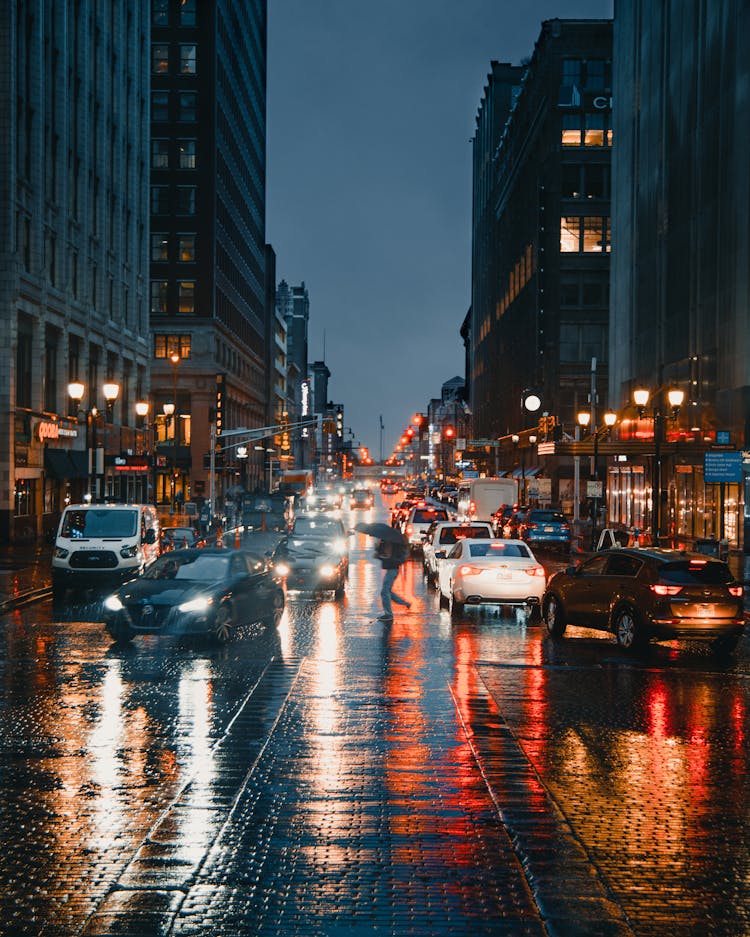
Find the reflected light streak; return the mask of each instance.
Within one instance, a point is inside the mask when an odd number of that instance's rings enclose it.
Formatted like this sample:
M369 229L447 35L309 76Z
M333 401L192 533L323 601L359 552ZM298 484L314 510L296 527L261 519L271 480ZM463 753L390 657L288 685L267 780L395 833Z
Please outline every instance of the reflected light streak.
M191 661L191 666L181 673L178 691L179 719L179 733L178 742L187 749L185 765L186 775L193 778L192 787L195 794L210 793L216 778L216 769L211 737L211 730L213 710L212 674L207 659ZM215 831L209 810L196 809L179 812L181 848L202 850L213 838Z

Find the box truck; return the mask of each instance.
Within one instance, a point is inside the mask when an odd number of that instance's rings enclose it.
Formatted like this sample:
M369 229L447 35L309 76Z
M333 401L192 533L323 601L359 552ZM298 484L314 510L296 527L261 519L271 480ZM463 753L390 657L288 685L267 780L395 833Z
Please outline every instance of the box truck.
M457 502L457 514L459 520L476 521L490 521L492 515L502 504L511 505L516 503L518 495L518 484L516 479L504 477L488 477L464 480L459 483Z

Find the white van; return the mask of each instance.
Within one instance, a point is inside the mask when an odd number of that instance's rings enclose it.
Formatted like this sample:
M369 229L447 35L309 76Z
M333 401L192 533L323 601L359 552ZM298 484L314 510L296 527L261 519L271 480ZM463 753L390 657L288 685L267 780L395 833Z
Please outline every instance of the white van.
M503 504L515 504L518 497L518 484L515 478L501 477L487 477L467 480L460 482L457 502L457 511L458 519L462 521L481 521L490 522L492 514Z
M52 558L52 576L53 598L62 598L66 589L78 586L104 586L125 581L138 575L159 555L159 522L156 510L150 505L102 503L69 505L64 511L59 522Z

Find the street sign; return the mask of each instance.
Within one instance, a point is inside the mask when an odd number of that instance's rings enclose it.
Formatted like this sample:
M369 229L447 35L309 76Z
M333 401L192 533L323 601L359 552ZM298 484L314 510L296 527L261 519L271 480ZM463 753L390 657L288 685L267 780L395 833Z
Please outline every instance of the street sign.
M716 440L717 444L722 445L730 445L730 432L726 430L716 430Z
M470 439L466 440L466 448L473 449L488 447L500 447L500 442L497 440L486 438L481 438L477 439Z
M704 479L706 483L733 483L742 481L742 454L738 451L709 451L704 454Z
M586 496L589 498L601 498L603 495L603 483L601 480L589 481L586 484Z

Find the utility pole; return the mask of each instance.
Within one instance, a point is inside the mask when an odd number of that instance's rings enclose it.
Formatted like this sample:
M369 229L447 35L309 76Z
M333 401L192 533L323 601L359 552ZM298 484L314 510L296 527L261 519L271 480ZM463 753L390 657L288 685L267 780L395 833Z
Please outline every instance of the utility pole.
M383 434L384 426L382 414L379 417L380 440L379 447L379 461L382 465L383 459Z

